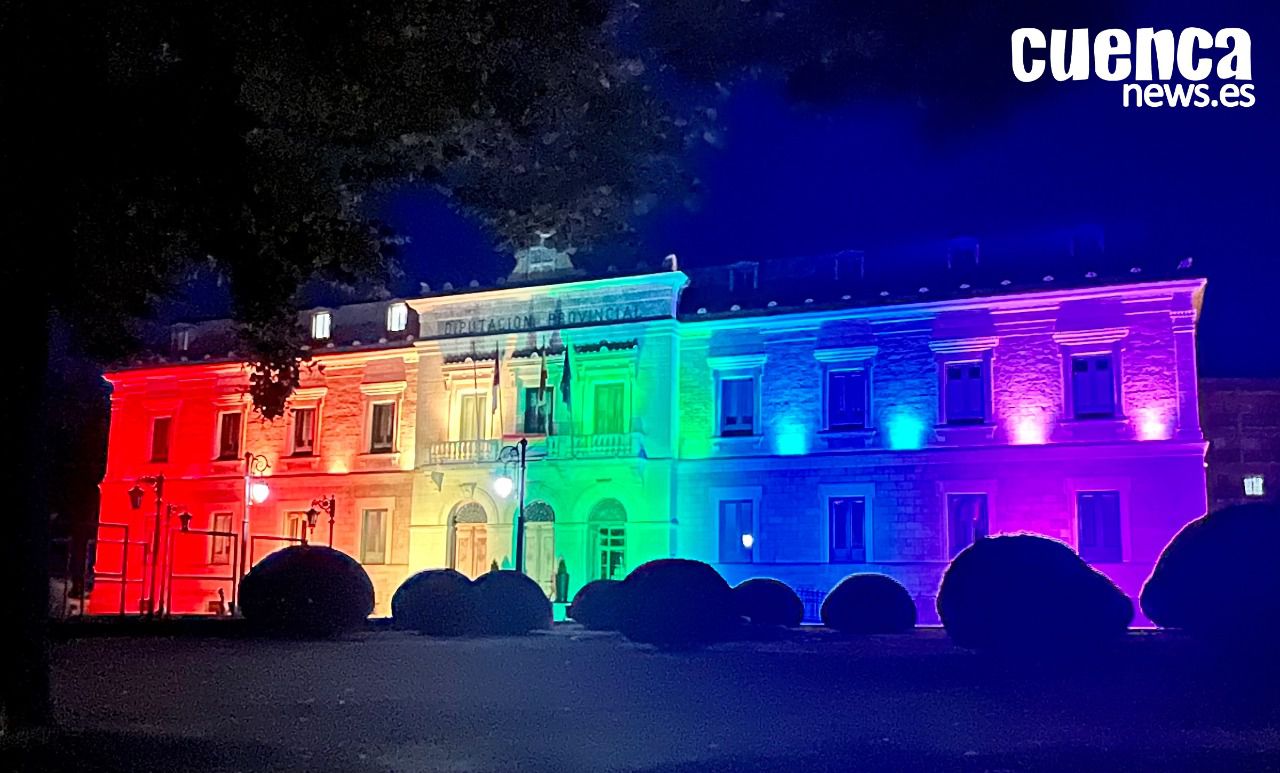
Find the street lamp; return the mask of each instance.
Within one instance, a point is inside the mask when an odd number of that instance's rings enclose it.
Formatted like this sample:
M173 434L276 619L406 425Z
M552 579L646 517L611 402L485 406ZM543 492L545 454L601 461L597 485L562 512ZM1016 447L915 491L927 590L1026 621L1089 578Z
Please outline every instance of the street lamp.
M505 499L512 493L514 485L513 479L503 471L504 473L496 478L493 483L493 489L495 494L500 498Z
M336 509L336 497L331 494L327 498L314 499L311 508L305 513L313 536L320 512L325 512L328 516L329 533L328 538L328 545L331 549L333 545L333 534Z
M149 588L146 607L148 615L154 614L160 557L162 531L161 530L161 519L163 508L164 475L159 474L139 477L133 487L127 491L132 509L137 510L141 509L145 492L141 485L149 485L154 491L155 501L153 534L150 549L150 569Z
M518 464L519 474L518 499L515 529L514 570L520 573L524 573L524 510L526 486L527 456L528 439L522 437L517 445L503 446L498 455L498 460L505 465ZM511 493L512 480L505 473L494 481L494 491L504 498ZM501 494L502 489L506 489L506 494Z
M240 538L240 552L236 586L237 590L247 571L247 557L250 540L249 532L251 507L255 504L262 504L270 495L269 486L259 478L270 468L269 460L263 455L246 452L244 456L243 487L243 514ZM237 592L236 609L239 612L239 601Z

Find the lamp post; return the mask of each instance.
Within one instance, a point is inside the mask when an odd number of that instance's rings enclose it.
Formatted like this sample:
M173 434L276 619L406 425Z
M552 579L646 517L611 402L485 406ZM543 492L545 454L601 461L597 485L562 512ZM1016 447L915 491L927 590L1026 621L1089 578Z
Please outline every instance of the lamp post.
M237 598L233 603L239 613L238 588L248 570L247 559L249 541L250 515L252 505L264 503L269 495L269 486L258 478L271 466L265 456L246 452L244 458L243 516L240 537L240 553L236 584Z
M331 493L327 498L313 499L312 506L306 513L308 524L314 537L314 530L320 512L326 513L328 517L328 546L332 549L336 503L336 497Z
M145 484L152 487L155 497L153 534L150 549L150 559L151 563L148 582L148 594L146 604L146 613L150 615L154 614L160 557L159 553L162 535L162 527L161 523L163 507L164 478L162 474L139 477L128 493L132 509L137 510L141 509L145 492L141 486Z
M498 460L505 465L518 464L519 473L518 488L518 503L515 526L514 570L520 573L524 573L524 513L526 486L527 456L528 439L522 437L517 445L503 446L498 455ZM501 494L504 489L508 495L511 489L511 479L505 474L495 480L495 490Z

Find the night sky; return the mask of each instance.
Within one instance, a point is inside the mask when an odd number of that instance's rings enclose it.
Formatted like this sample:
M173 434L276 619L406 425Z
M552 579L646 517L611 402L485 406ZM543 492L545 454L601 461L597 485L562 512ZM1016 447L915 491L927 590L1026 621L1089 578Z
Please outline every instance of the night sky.
M932 114L906 95L817 107L790 101L777 81L766 78L738 85L719 107L725 127L724 147L702 149L691 160L704 188L696 211L677 201L637 221L641 254L653 260L673 251L687 265L866 249L869 256L931 267L941 259L944 240L963 235L1030 260L1049 243L1061 244L1072 228L1100 226L1109 257L1140 264L1168 266L1189 255L1210 280L1201 332L1201 367L1207 375L1280 375L1280 353L1271 316L1277 282L1275 215L1280 213L1277 102L1277 12L1242 5L1158 3L1126 27L1244 27L1252 37L1256 105L1247 109L1122 109L1120 84L1100 81L1015 83L1007 62L1008 30L992 33L1005 47L993 61L988 81L973 83L973 94L1008 93L989 110L957 110L955 116ZM384 215L413 239L404 256L407 278L432 282L490 281L509 267L510 257L494 254L480 225L456 216L430 192L406 191L389 204ZM1078 26L1105 27L1081 18Z

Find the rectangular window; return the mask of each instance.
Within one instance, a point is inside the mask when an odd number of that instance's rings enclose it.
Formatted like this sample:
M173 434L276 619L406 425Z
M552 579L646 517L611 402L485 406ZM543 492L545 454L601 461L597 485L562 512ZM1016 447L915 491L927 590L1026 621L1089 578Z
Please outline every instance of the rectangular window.
M597 384L594 389L594 403L593 407L594 425L594 433L598 435L621 434L625 432L625 420L626 416L625 403L625 385L620 382Z
M408 307L406 303L402 302L398 302L390 305L387 311L387 330L390 332L400 332L405 330L407 326L408 316Z
M172 423L172 417L155 417L152 422L150 461L154 463L163 463L169 460L170 435Z
M758 264L752 263L745 263L730 267L730 292L742 293L752 291L758 288Z
M947 363L944 370L945 390L945 421L949 424L983 424L986 420L986 390L984 366L981 362Z
M828 428L834 430L866 428L867 423L867 401L868 396L866 372L862 370L839 370L829 372L827 382L827 404Z
M755 379L750 377L726 378L720 381L720 432L721 436L752 435L755 431Z
M1250 497L1261 497L1265 496L1265 479L1263 475L1248 475L1243 478L1245 496Z
M488 396L483 393L469 393L460 396L458 425L459 429L458 440L478 440L485 438L485 428L484 419L487 408Z
M597 561L596 565L597 579L623 579L625 572L625 528L620 526L598 527L595 536Z
M232 555L232 539L230 535L232 531L233 514L229 512L213 513L211 520L211 531L216 533L211 539L210 557L209 563L213 565L227 565L231 563Z
M976 541L989 535L988 500L986 493L958 493L947 495L946 501L948 525L949 558L953 558Z
M371 434L370 453L388 453L394 451L396 429L395 412L395 403L386 402L384 403L374 403L371 407Z
M285 535L293 539L300 540L305 540L308 536L308 523L306 513L302 511L292 511L285 514Z
M834 278L842 283L864 279L864 252L847 252L836 256Z
M554 401L551 397L553 392L551 386L544 390L534 387L524 389L524 409L523 430L525 434L548 434L553 419Z
M330 339L332 319L331 312L327 311L320 311L314 313L311 318L311 337L315 340L325 340Z
M315 408L299 408L292 411L293 425L293 445L292 454L299 456L305 456L312 455L315 450L315 436L317 412Z
M723 563L750 563L753 559L754 532L753 513L753 502L749 500L728 500L719 502L719 560Z
M387 563L387 521L388 513L387 509L370 509L362 511L360 562L364 564L382 564Z
M171 344L174 351L179 352L188 352L191 340L191 329L186 327L179 327L172 330L171 335Z
M864 497L834 497L828 500L829 520L829 560L833 563L858 563L866 561L865 519L866 501Z
M1117 491L1093 491L1077 493L1078 543L1078 552L1086 562L1113 563L1122 561L1121 517L1120 496Z
M221 413L219 419L218 460L224 460L239 459L240 455L242 412L238 411Z
M1107 354L1073 356L1071 360L1071 386L1074 417L1080 419L1110 418L1115 416L1115 381L1112 355Z

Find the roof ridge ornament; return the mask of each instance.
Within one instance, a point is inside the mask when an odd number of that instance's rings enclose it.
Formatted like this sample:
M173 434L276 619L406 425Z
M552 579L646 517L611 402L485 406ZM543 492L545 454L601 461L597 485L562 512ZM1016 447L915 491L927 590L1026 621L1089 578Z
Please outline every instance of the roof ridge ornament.
M507 281L517 282L533 280L573 273L575 268L568 253L547 245L547 240L555 234L555 230L535 232L540 243L518 250L515 255L516 263Z

